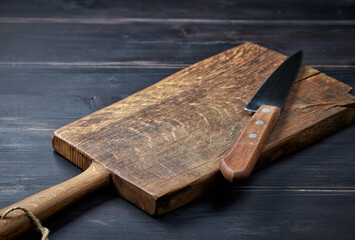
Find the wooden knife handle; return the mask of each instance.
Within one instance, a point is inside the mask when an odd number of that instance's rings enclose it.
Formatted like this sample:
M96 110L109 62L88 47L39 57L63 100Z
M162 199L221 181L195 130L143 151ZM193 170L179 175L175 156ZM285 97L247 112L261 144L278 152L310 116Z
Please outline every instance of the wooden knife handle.
M220 168L221 172L226 179L231 182L234 182L239 179L244 179L248 177L252 171L269 136L280 115L280 108L267 105L262 105L252 117L241 132L239 138L226 157L220 160Z
M35 215L41 222L53 214L77 200L81 197L94 190L110 183L111 179L109 171L104 168L100 163L93 162L88 169L79 175L71 179L31 196L6 208L0 210L0 215L1 217L6 210L16 206L20 206L25 208ZM7 215L3 220L0 220L0 239L12 239L26 231L33 225L31 221L22 210L14 210Z

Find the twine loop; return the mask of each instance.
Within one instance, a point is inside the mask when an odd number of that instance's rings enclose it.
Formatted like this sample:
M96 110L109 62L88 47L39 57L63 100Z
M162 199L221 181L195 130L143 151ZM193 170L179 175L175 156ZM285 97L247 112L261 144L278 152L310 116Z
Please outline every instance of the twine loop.
M37 218L27 209L23 207L17 206L16 206L9 209L2 215L0 220L3 220L6 216L6 215L15 210L21 210L25 212L25 213L30 219L41 233L42 235L42 236L41 240L49 240L48 236L49 234L49 229L44 227L43 226L38 218Z

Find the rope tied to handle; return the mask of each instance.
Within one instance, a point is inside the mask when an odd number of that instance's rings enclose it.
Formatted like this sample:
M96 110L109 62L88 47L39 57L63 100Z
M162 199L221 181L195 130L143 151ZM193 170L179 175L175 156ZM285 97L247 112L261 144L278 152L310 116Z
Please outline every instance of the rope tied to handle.
M3 220L6 216L6 215L15 210L21 210L25 212L25 213L30 219L41 233L42 235L42 236L41 240L49 240L48 235L49 237L49 229L44 227L43 226L38 218L35 217L30 211L23 207L17 206L16 206L9 209L1 216L0 220Z

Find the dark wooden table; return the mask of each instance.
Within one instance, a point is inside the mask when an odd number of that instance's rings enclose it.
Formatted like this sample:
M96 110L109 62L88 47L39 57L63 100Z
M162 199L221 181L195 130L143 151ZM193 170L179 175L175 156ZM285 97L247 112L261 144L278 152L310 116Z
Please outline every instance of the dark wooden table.
M0 209L35 193L79 174L81 170L53 151L51 145L51 133L58 128L132 94L195 62L247 41L251 41L287 54L303 49L305 55L304 62L354 87L355 81L355 1L264 1L260 0L236 1L98 1L92 0L32 1L0 1ZM159 218L153 218L119 197L113 189L106 188L92 194L43 223L51 230L50 239L258 239L355 239L355 126L351 126L298 152L277 161L267 167L257 171L246 181L234 186L225 183L191 204ZM22 239L40 239L40 234L33 232L25 235Z

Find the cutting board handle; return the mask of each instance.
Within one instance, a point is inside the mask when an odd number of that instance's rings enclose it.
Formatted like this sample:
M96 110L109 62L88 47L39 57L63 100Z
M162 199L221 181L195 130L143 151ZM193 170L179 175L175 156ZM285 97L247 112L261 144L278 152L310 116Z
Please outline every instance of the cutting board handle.
M104 168L101 164L94 162L82 173L71 179L31 196L6 208L0 210L0 216L2 216L5 211L13 207L18 206L25 208L31 212L41 221L46 219L63 208L78 200L78 199L94 190L109 184L111 180L110 172ZM12 239L29 229L32 225L31 221L22 210L16 210L11 212L2 220L0 220L0 239Z
M243 129L237 141L225 158L220 160L220 169L223 176L230 182L235 182L240 179L244 179L248 177L252 171L259 157L262 150L268 139L270 134L280 115L280 108L274 106L262 105L252 117Z

